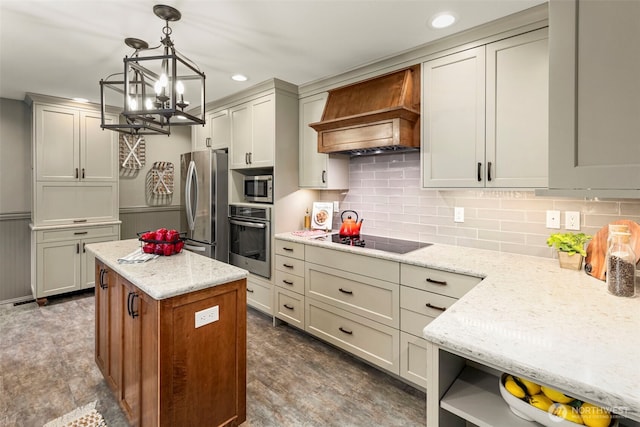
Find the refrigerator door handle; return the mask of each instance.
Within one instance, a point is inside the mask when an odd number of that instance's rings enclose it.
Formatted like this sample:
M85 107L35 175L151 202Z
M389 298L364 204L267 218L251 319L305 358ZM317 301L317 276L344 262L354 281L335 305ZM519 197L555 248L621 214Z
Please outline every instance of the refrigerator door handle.
M194 160L189 163L189 165L187 172L185 187L185 202L187 220L189 229L193 231L195 227L195 210L197 206L198 198L198 191L197 172ZM195 201L191 201L191 192L193 184L195 184L195 189L194 193L195 197Z

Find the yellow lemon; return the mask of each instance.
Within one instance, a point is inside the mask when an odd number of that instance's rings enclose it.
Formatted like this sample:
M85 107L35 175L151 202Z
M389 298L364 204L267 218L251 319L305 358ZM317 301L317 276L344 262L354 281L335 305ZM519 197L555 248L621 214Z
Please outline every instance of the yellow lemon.
M549 398L555 402L562 403L566 403L570 402L574 399L570 397L569 397L558 391L549 387L543 386L541 386L541 391Z
M580 407L579 412L582 418L585 425L589 427L608 427L611 421L611 416L610 412L602 408L592 404L584 402Z
M517 377L518 382L519 381L526 387L528 394L532 396L541 392L541 386L535 383L520 377Z
M528 399L529 404L530 404L535 407L544 411L548 411L549 407L553 404L553 401L543 394L539 393L532 396Z
M516 383L511 375L510 375L506 378L504 385L506 390L510 393L516 397L521 399L525 397L526 393L525 390Z
M582 418L578 410L571 406L565 404L559 403L554 403L549 410L553 415L560 417L572 422L579 424L583 424Z

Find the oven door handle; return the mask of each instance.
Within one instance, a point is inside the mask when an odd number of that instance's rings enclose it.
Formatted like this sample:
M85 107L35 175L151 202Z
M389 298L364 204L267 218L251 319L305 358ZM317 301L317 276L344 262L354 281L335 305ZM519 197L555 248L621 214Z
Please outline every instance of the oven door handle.
M234 225L244 226L254 228L258 228L262 229L266 228L266 224L262 223L251 222L234 220L235 219L230 219L230 223Z

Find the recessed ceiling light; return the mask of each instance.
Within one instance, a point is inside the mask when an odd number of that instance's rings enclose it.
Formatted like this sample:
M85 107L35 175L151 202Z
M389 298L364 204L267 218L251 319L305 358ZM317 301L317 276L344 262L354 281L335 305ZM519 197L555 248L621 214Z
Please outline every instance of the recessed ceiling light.
M243 82L248 80L248 78L244 75L240 74L236 74L231 77L233 81Z
M73 100L74 101L84 103L88 103L89 101L89 100L85 98L76 97L72 98Z
M432 17L430 21L430 25L434 28L438 29L445 28L451 25L456 22L456 17L452 13L448 12L444 12L436 14Z

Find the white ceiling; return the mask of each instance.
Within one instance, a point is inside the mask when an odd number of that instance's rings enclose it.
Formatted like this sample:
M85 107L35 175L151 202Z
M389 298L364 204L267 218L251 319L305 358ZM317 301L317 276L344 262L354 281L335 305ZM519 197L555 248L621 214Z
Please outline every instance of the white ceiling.
M532 7L547 0L338 0L251 0L125 0L0 0L0 98L23 99L26 91L63 97L83 97L99 103L99 80L122 69L122 58L133 51L124 44L125 37L141 38L154 47L159 44L164 24L152 11L154 4L168 4L182 12L182 19L172 24L172 38L178 51L196 63L207 77L207 101L214 100L274 77L299 85L334 75L426 43L438 38ZM444 10L453 11L458 17L458 22L447 30L434 30L426 24L431 16ZM245 73L250 79L243 83L234 82L229 77L235 73Z

